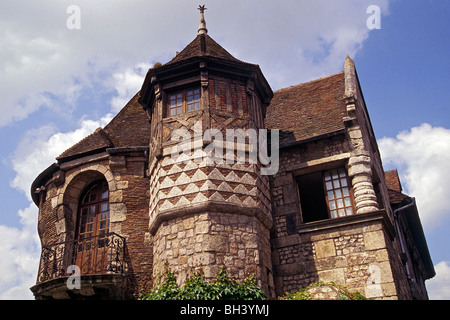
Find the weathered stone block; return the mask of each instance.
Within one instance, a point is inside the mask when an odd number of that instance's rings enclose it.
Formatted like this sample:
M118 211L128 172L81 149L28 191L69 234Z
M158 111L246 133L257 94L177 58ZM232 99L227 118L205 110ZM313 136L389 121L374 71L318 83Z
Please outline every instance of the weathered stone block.
M319 280L319 281L326 282L333 282L340 285L345 285L345 275L344 268L338 268L338 269L319 271L317 273Z
M366 233L364 234L364 238L365 250L374 250L381 249L386 247L385 239L384 236L383 231L379 230L380 231L375 231Z
M211 235L209 234L204 236L203 245L204 243L204 251L207 251L224 252L228 251L228 238L227 236L215 235Z
M116 190L118 191L110 192L110 197L109 199L110 203L119 203L123 201L123 191L121 190Z
M204 266L211 265L215 263L215 255L212 253L201 253L203 254L198 254L193 256L192 261L192 266Z
M315 250L317 259L334 256L336 255L336 251L335 249L334 242L331 238L330 240L324 240L314 243Z
M209 230L211 223L208 221L199 221L201 222L197 222L195 226L195 230L196 234L205 234L209 232Z
M65 232L66 230L65 224L65 220L63 219L58 221L55 224L56 228L56 232L58 235Z
M125 203L110 203L110 221L113 222L121 222L126 220L127 212L127 208Z

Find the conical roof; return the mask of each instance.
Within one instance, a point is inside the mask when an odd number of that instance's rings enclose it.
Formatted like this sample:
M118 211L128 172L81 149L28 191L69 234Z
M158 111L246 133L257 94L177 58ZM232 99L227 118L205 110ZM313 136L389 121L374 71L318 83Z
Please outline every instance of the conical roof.
M166 65L174 64L175 63L186 60L196 57L207 57L218 58L218 59L236 62L243 62L234 57L207 34L200 34L190 43L170 61Z

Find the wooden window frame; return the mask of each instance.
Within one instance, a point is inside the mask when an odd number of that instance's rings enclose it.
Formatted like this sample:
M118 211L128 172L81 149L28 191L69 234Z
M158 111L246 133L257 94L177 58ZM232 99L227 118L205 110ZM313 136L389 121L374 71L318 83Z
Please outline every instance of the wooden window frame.
M189 112L196 111L201 109L201 90L200 86L195 86L175 91L167 92L167 117L177 116Z
M83 192L80 198L77 219L76 239L80 240L84 238L99 236L100 238L108 233L109 233L110 221L109 194L108 186L106 180L102 179L103 180L98 180L90 184ZM91 192L95 189L95 199L90 199L93 196ZM102 189L106 186L106 190ZM88 195L90 198L86 199ZM87 221L85 223L83 218ZM84 214L87 217L83 217Z
M322 171L323 179L323 184L325 195L325 199L328 211L329 218L333 219L356 214L356 210L354 202L354 198L353 189L349 180L347 170L343 167Z

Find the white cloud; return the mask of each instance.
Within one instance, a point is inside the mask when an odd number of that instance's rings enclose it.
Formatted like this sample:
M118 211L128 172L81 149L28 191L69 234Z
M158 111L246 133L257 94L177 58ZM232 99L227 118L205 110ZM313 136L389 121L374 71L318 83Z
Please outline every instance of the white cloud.
M450 261L442 261L435 265L436 276L431 279L426 281L426 285L430 300L450 300Z
M0 280L0 300L7 299L32 299L33 296L29 288L35 284L38 270L40 253L40 242L37 233L37 224L38 210L34 203L30 203L28 207L17 212L20 218L21 228L14 228L3 225L0 225L0 233L2 237L0 244Z
M73 104L83 87L89 87L96 83L106 86L113 84L119 74L126 74L129 67L141 61L152 64L157 60L170 59L175 51L179 51L195 37L199 16L196 10L197 4L182 0L152 1L136 0L132 4L117 0L95 2L84 0L77 1L81 15L81 30L69 30L66 25L67 14L66 9L74 1L37 1L24 0L19 2L0 2L0 73L0 94L2 98L0 126L24 119L41 108L63 108L68 104ZM259 64L274 88L291 85L341 70L346 53L355 56L370 32L366 25L367 7L374 3L380 6L383 14L387 14L389 0L313 1L285 0L281 3L274 1L246 0L228 0L211 3L206 17L210 35L240 59ZM120 88L119 97L112 101L114 112L124 100L122 96L124 88Z
M40 253L40 243L37 231L37 225L38 209L34 203L30 202L28 207L17 212L20 219L21 228L15 228L0 224L0 233L2 237L0 244L0 287L0 299L32 299L33 296L29 288L35 284L38 270ZM10 185L23 193L31 200L30 187L32 182L47 166L54 162L56 157L74 144L93 132L96 128L105 126L111 119L113 115L109 114L97 121L86 119L81 120L79 129L64 133L60 132L53 126L49 125L28 131L12 157L13 169L17 173Z
M245 2L237 0L231 0L211 4L211 10L207 10L207 26L210 31L209 34L239 59L250 62L259 64L263 72L267 77L272 87L276 89L307 81L342 70L345 58L347 54L354 58L371 32L367 27L366 22L369 16L366 11L369 5L376 4L380 7L382 15L388 14L388 0L375 1L371 0L345 1L333 1L323 0L313 1L285 0L281 2L271 1L246 0ZM217 28L219 28L219 38L215 37Z
M425 123L417 127L415 127L408 131L404 131L398 134L396 138L381 138L378 143L384 164L390 166L398 168L401 182L405 193L416 198L422 222L425 228L434 226L450 214L447 204L450 195L450 191L446 186L450 178L450 172L449 168L450 158L450 129L438 127L434 127Z
M112 115L108 114L99 120L94 120L86 119L82 120L78 129L68 132L57 132L56 127L49 125L43 126L37 129L28 130L12 157L13 168L16 173L15 177L11 183L11 186L25 193L29 200L31 200L30 189L31 184L38 175L42 171L54 162L56 157L73 145L92 133L99 127L103 127L112 119Z
M132 68L128 68L123 72L118 72L113 75L114 81L114 88L118 95L112 98L111 103L111 107L113 112L117 112L121 110L125 105L140 89L150 65L146 63L141 63Z
M49 97L49 93L59 97L67 104L73 96L74 90L77 86L69 75L77 76L74 68L80 68L68 63L67 58L70 49L63 43L40 36L20 35L7 29L0 32L0 45L2 49L0 55L0 70L2 74L0 81L0 93L2 97L0 126L24 119L34 112L43 107L54 108L54 102Z

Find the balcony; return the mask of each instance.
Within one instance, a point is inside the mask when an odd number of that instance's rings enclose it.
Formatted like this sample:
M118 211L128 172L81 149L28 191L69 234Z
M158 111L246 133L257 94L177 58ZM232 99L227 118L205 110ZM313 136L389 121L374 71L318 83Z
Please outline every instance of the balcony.
M42 250L37 280L37 284L30 289L37 299L122 299L126 298L127 276L128 267L125 259L126 243L124 238L114 233L106 234L44 246Z

